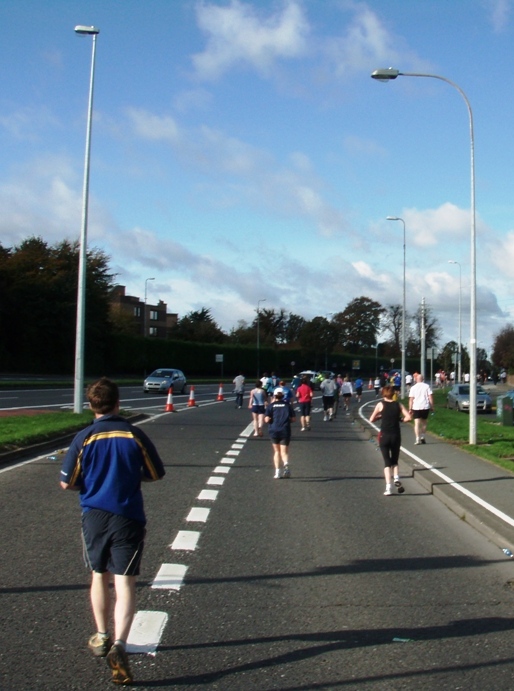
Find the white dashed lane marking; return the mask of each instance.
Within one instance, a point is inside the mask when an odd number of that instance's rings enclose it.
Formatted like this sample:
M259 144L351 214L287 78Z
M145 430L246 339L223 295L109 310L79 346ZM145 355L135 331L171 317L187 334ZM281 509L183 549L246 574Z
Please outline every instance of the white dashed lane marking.
M182 585L188 567L186 565L178 564L162 564L151 586L153 589L169 589L178 591Z
M132 623L131 629L127 641L127 652L131 654L134 653L143 653L153 655L155 654L168 619L168 614L164 612L154 611L146 611L142 610L137 612Z
M217 496L218 496L219 490L208 490L203 489L200 493L197 498L199 500L207 500L212 501L216 500Z
M207 485L223 485L225 478L222 477L212 476L207 480Z
M208 518L210 510L209 508L193 507L186 518L186 521L191 522L201 522L205 523Z
M179 531L175 539L171 545L171 549L176 550L193 551L195 550L200 536L200 532L196 531Z

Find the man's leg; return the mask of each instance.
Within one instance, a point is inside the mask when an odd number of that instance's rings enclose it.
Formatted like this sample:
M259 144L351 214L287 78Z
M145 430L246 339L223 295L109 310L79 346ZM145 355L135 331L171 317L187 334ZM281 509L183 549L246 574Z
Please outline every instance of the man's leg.
M116 602L114 612L115 638L116 641L120 640L126 642L134 616L135 610L135 592L136 576L115 575L114 579L116 595Z
M93 613L98 632L105 633L108 631L108 626L110 605L109 590L109 583L110 575L108 572L100 573L93 571L92 576L90 595Z

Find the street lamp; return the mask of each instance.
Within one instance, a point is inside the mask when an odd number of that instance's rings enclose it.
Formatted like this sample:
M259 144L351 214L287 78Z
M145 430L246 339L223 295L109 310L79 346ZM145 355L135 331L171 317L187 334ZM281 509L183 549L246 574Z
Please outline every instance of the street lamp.
M260 376L260 303L266 301L266 298L258 300L257 308L257 380Z
M456 89L465 101L469 116L470 146L471 159L470 163L471 173L471 234L470 289L470 351L469 355L470 363L470 384L469 433L469 444L476 444L477 438L477 412L476 407L477 393L476 386L477 382L476 339L476 217L475 184L474 138L473 115L469 101L464 91L454 82L444 77L435 74L413 73L405 73L393 68L376 69L370 76L375 79L381 81L389 81L401 76L434 78L445 82Z
M401 398L404 399L406 391L405 384L406 360L406 235L405 222L401 217L393 216L387 216L385 220L392 221L400 221L403 225L403 294L402 317L402 332L401 355Z
M325 371L328 371L328 347L326 343L325 352ZM333 316L334 312L330 312L326 314L325 318L328 322L328 318L332 316Z
M145 296L144 303L143 324L143 337L147 336L146 329L146 320L147 306L147 285L148 281L152 281L156 279L153 277L154 278L149 278L145 279Z
M462 337L461 329L462 325L461 306L462 284L462 277L461 264L457 261L452 260L448 260L448 263L455 264L459 266L459 308L458 341L458 382L459 384L462 380L461 349Z
M74 394L74 413L83 413L84 381L85 303L87 244L88 206L91 133L93 105L94 75L96 48L96 39L100 29L90 26L79 25L75 27L75 32L80 35L92 35L92 51L87 122L83 190L82 217L79 254L76 331L75 359Z

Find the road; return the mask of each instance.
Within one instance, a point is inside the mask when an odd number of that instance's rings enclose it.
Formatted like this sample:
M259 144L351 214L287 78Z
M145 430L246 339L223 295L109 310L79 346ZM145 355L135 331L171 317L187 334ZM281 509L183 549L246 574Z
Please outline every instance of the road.
M22 414L24 410L32 410L36 409L53 411L64 410L73 410L74 392L72 388L54 388L50 387L46 389L36 389L0 390L0 411L16 411ZM144 394L141 386L121 386L120 391L122 409L128 411L134 410L153 413L164 410L167 399L167 394ZM194 397L198 403L211 402L217 399L219 392L219 385L207 384L195 385ZM183 395L179 394L173 394L173 405L179 407L187 406L190 394L188 385L188 393ZM232 398L232 386L224 386L223 397L228 399ZM84 409L89 407L84 395Z
M133 654L132 663L138 688L246 691L333 689L511 689L514 669L513 566L500 551L407 477L405 494L384 498L381 460L374 444L366 440L351 416L340 416L332 423L323 423L321 413L315 412L310 434L295 429L291 451L292 479L273 481L270 441L248 437L249 412L227 401L159 416L144 425L165 459L167 474L163 481L144 487L149 524L146 550L138 586L138 610L167 616L156 656ZM77 495L58 489L59 464L44 457L22 466L0 471L0 559L0 688L10 691L41 689L107 689L112 687L104 661L92 658L84 645L93 629L88 607L88 577L82 566ZM186 567L185 579L178 590L151 588L163 563ZM196 549L172 549L181 530L198 533ZM198 499L206 488L218 492L216 499ZM200 521L196 507L210 510ZM223 484L208 484L214 476Z

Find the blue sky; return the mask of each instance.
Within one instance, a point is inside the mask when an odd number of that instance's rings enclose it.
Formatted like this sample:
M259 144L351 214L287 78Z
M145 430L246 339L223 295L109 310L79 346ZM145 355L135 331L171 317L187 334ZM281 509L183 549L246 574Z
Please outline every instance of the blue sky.
M513 121L514 7L513 0L210 0L3 0L0 4L2 39L0 46L0 242L9 247L34 234L51 242L79 238L91 39L74 34L75 24L98 26L90 188L89 245L104 249L128 294L144 297L146 278L150 304L162 299L180 316L205 306L224 330L253 319L257 305L294 312L308 319L342 310L351 299L364 295L385 305L402 303L403 224L385 220L389 214L405 219L407 243L407 309L413 312L424 298L443 328L442 344L458 335L459 267L448 260L461 264L463 344L469 341L470 216L470 140L467 107L457 91L440 80L403 77L384 85L369 78L374 68L394 66L402 71L438 74L458 84L467 95L474 114L476 168L478 345L487 349L500 328L514 321L514 152Z

